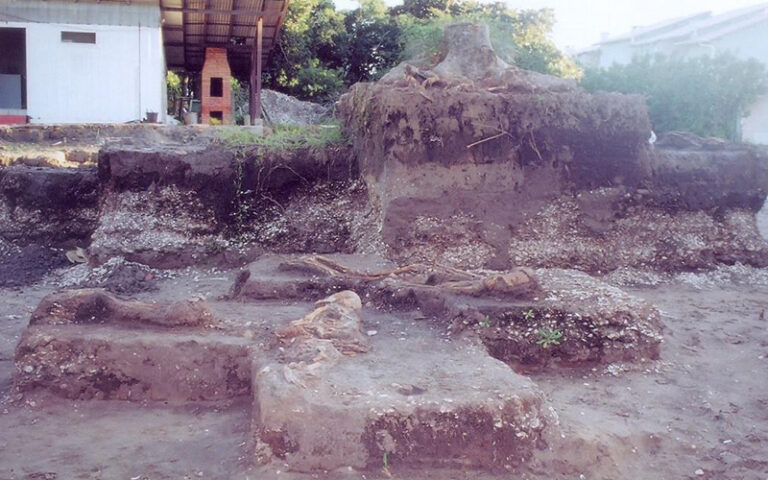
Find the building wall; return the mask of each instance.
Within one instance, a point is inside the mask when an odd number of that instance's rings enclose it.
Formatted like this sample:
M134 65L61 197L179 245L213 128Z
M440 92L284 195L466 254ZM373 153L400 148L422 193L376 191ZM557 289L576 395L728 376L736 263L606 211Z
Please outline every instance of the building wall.
M751 106L749 116L742 120L742 139L752 143L768 145L768 93L759 99L755 104Z
M44 2L39 11L31 10L15 16L24 20L16 22L0 22L0 27L18 27L26 29L27 49L27 113L33 123L118 123L140 120L145 117L147 111L159 112L161 120L165 118L166 91L165 86L165 65L159 6L135 5L121 13L122 5L116 4L89 5L78 13L88 22L136 23L132 25L80 23L45 23L55 18L66 18L58 14L59 2ZM61 31L96 32L96 44L66 43L61 41ZM82 5L69 3L63 13L75 11ZM139 23L145 18L153 20L140 27ZM31 1L24 4L29 8L37 3ZM67 19L78 20L68 15Z
M712 49L717 53L728 51L743 59L753 58L761 62L768 68L768 48L766 44L768 40L768 18L748 28L733 32L712 42ZM751 143L768 144L768 93L750 107L748 116L742 120L742 139Z
M629 41L623 41L606 44L601 48L600 61L600 68L608 68L615 64L622 65L630 63L633 57L633 51Z

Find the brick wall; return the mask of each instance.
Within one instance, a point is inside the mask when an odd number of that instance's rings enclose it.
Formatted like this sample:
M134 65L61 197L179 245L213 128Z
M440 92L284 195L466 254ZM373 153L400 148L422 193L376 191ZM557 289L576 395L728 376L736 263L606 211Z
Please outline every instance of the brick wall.
M231 72L228 62L226 49L217 48L206 48L206 58L202 72L201 118L202 124L209 124L214 112L220 112L223 124L232 124L231 86L230 82ZM220 78L222 87L221 90L222 97L211 97L211 90L212 78Z

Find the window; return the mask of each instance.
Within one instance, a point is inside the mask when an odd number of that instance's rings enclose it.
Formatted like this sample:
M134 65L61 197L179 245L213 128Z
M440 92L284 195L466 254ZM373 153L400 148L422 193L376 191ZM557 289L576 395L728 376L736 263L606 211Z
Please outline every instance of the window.
M73 43L92 44L96 43L96 32L81 32L61 31L61 39L62 43Z
M220 77L211 77L210 94L211 97L223 97L223 79Z

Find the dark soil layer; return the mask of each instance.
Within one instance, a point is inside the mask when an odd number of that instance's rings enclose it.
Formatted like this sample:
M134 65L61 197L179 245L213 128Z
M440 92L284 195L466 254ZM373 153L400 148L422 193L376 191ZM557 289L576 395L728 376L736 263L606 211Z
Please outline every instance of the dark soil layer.
M98 182L95 168L89 167L69 168L12 166L0 169L0 235L6 239L24 245L34 242L54 246L85 246L95 228L98 206Z
M17 247L4 243L0 240L0 288L18 287L37 282L54 269L70 264L61 250L35 244L31 244L24 247Z
M223 225L231 224L238 202L259 200L263 196L283 200L297 187L306 186L319 182L346 181L357 178L357 168L350 148L342 145L325 148L304 148L288 151L268 151L244 147L239 148L209 147L126 148L122 146L107 148L101 152L99 160L99 178L103 189L110 192L137 191L171 186L194 192L202 204L214 211L217 221Z
M498 94L478 89L469 91L456 88L395 88L380 84L357 84L341 100L341 112L361 154L361 168L364 174L382 175L388 163L395 161L408 165L433 163L444 166L469 164L506 163L509 169L528 167L550 168L560 173L551 180L554 187L563 182L581 189L610 185L616 182L636 185L647 179L650 169L644 146L650 132L650 125L644 103L639 97L610 94L592 95L582 91L564 92L543 92L535 94L508 93Z

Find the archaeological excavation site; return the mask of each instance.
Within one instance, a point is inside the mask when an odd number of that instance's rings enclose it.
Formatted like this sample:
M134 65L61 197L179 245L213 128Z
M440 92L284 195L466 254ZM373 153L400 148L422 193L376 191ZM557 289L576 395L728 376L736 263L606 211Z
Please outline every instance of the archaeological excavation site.
M762 211L768 191L768 148L681 133L654 134L644 98L636 95L588 92L574 82L509 65L494 54L485 25L463 23L446 26L444 54L432 64L403 63L375 82L353 84L330 111L302 131L327 140L271 141L279 132L256 138L233 127L144 124L18 125L0 129L0 479L484 479L766 479L768 463L768 211Z

